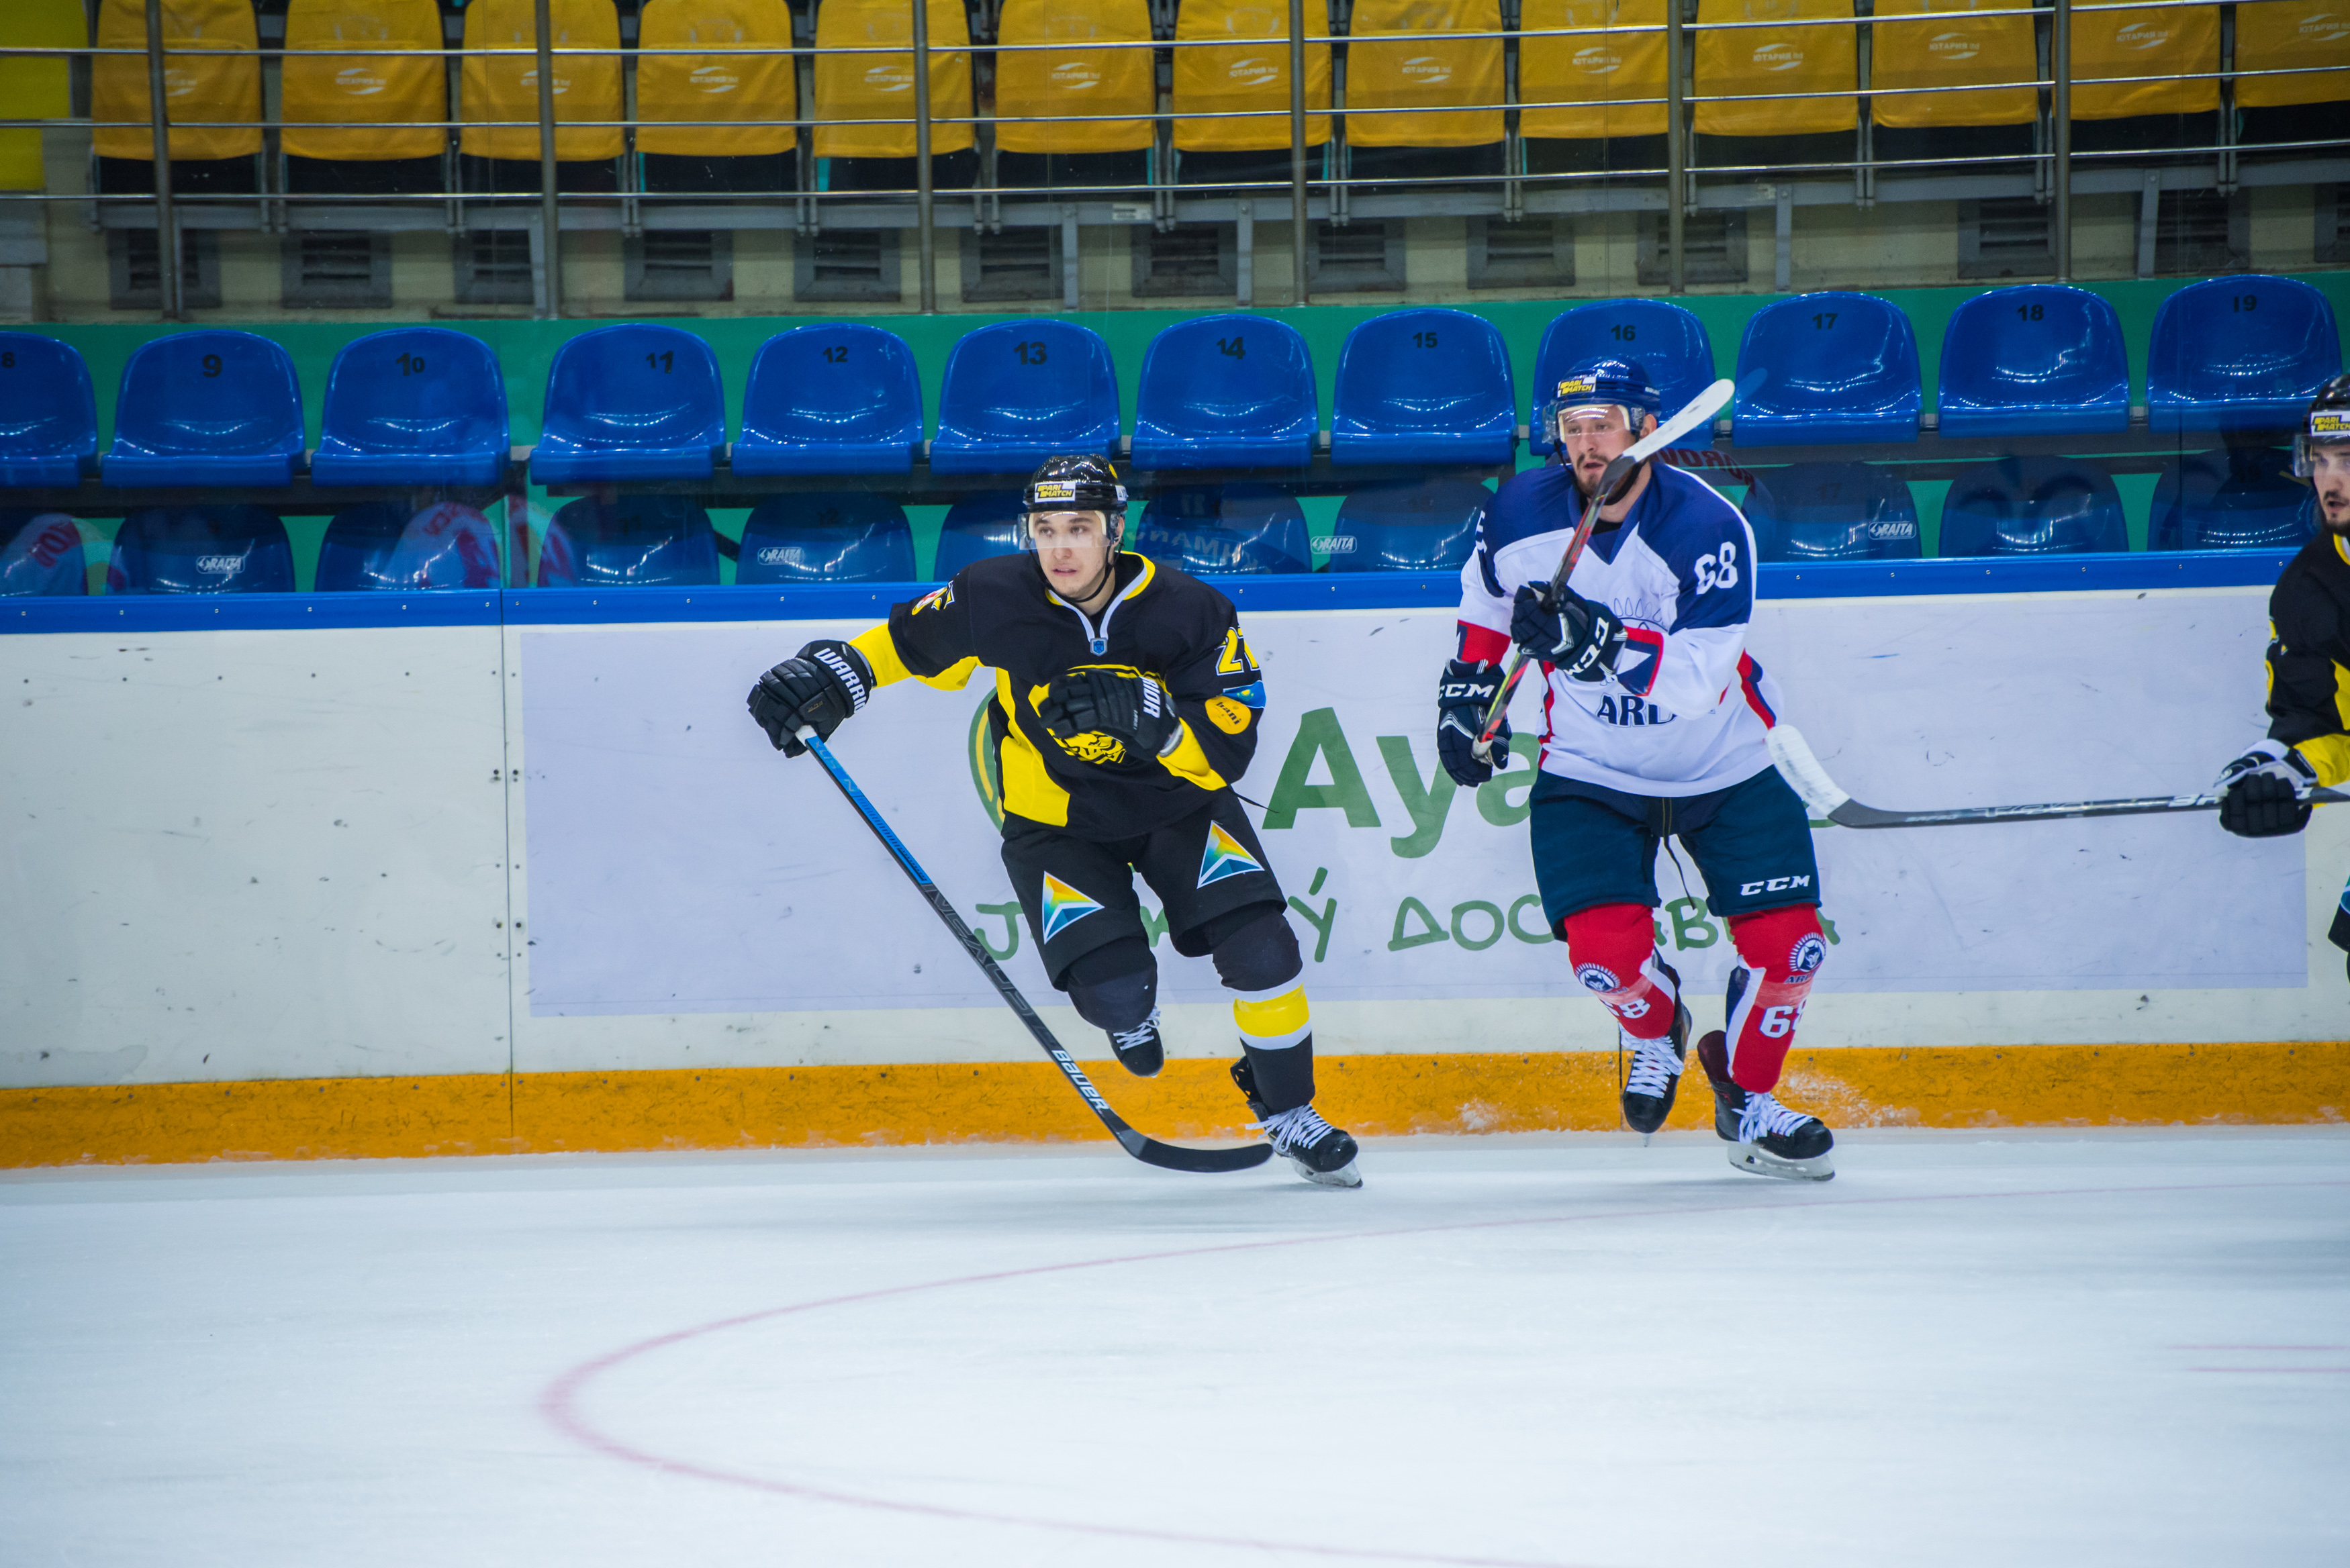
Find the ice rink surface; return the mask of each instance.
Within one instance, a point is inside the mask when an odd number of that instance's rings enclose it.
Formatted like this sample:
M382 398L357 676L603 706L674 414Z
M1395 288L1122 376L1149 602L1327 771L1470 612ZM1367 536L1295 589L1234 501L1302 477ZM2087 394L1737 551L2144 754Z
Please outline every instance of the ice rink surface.
M2336 1129L1856 1135L1844 1138L1835 1182L1801 1187L1733 1173L1711 1138L1539 1137L1373 1142L1358 1193L1309 1189L1278 1168L1222 1179L1151 1171L1103 1147L70 1169L0 1178L0 1563L47 1564L989 1564L1426 1563L1651 1565L2333 1563L2350 1550L2350 1138Z

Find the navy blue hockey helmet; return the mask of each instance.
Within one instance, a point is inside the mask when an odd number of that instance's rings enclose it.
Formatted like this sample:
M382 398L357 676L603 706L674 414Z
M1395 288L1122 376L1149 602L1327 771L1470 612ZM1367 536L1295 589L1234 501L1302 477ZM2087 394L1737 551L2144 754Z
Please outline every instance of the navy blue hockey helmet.
M1555 444L1559 443L1559 425L1566 416L1587 410L1618 406L1624 410L1627 428L1638 431L1643 415L1660 418L1661 398L1644 368L1638 362L1606 357L1583 361L1556 383L1542 414L1544 429Z

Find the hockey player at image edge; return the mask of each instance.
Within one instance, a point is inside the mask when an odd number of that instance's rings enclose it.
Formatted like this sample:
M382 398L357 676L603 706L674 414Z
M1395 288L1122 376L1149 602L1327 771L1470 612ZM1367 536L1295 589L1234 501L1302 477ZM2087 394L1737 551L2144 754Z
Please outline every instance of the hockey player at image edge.
M748 705L778 749L798 755L802 726L827 739L879 689L910 678L958 691L983 665L995 671L995 694L987 714L1003 790L1002 855L1047 975L1133 1074L1154 1076L1163 1065L1156 965L1132 881L1138 871L1160 901L1172 948L1186 958L1209 957L1229 992L1242 1052L1232 1074L1260 1129L1303 1177L1327 1187L1358 1187L1356 1140L1315 1113L1312 1030L1300 953L1279 882L1232 789L1258 744L1265 688L1231 600L1208 584L1122 548L1128 494L1110 462L1091 455L1046 460L1024 490L1022 551L981 559L852 640L817 639L761 678Z
M1690 1022L1677 973L1655 948L1656 862L1661 841L1677 835L1704 875L1711 911L1727 922L1741 961L1728 982L1726 1027L1697 1044L1714 1093L1716 1129L1738 1169L1790 1179L1831 1179L1833 1135L1818 1118L1783 1106L1773 1094L1825 950L1817 909L1821 890L1805 808L1771 763L1763 739L1779 709L1776 687L1744 646L1753 602L1752 534L1738 509L1697 477L1651 459L1599 518L1561 594L1550 583L1608 462L1657 425L1660 400L1639 363L1598 358L1560 380L1542 417L1556 448L1550 465L1519 473L1500 486L1463 572L1457 651L1440 679L1438 742L1443 767L1463 787L1482 784L1493 772L1471 749L1513 642L1540 663L1546 727L1529 805L1533 858L1545 916L1581 981L1614 1015L1630 1060L1621 1100L1627 1123L1645 1136L1665 1124L1686 1062ZM1507 766L1509 730L1503 728L1491 755Z
M2319 525L2314 537L2287 565L2272 589L2269 607L2272 635L2266 652L2269 728L2265 741L2227 764L2216 784L2221 826L2245 837L2264 837L2300 832L2312 816L2311 789L2350 781L2350 374L2326 381L2311 402L2295 439L2293 474L2311 486ZM2328 934L2333 944L2350 950L2350 886L2345 888Z

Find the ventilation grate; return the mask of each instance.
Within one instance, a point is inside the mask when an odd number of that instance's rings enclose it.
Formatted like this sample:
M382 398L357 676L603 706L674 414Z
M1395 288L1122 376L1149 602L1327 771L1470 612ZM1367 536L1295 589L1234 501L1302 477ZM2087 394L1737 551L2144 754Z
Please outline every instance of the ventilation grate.
M2336 264L2350 262L2350 182L2314 186L2314 261Z
M1747 213L1740 208L1687 213L1683 219L1684 282L1690 284L1742 283L1748 279ZM1640 285L1669 285L1670 254L1669 213L1646 214L1638 231L1637 276Z
M1473 288L1532 287L1568 287L1575 283L1573 223L1569 218L1531 218L1512 224L1490 218L1468 219L1467 284Z
M1402 291L1406 286L1405 224L1402 220L1360 222L1342 226L1325 223L1318 227L1315 254L1310 260L1311 286L1317 293Z
M2054 275L2051 207L2031 197L1960 202L1958 276L1964 279L1995 279Z
M967 302L996 302L1059 300L1063 295L1059 227L1010 227L999 234L989 234L974 229L962 231L962 298Z
M109 230L109 302L112 308L125 310L158 310L162 307L160 244L154 230ZM182 304L184 308L217 308L221 303L217 234L208 230L182 231Z
M728 232L649 230L625 244L625 297L633 300L665 301L724 301L733 299L732 236Z
M893 230L833 230L796 242L794 248L795 298L805 302L897 302L900 297L900 266L898 233Z
M302 232L290 236L282 253L282 302L287 308L381 308L392 305L390 234L358 232Z
M1138 297L1233 296L1237 286L1237 245L1235 224L1194 223L1179 225L1171 231L1131 230L1132 292Z

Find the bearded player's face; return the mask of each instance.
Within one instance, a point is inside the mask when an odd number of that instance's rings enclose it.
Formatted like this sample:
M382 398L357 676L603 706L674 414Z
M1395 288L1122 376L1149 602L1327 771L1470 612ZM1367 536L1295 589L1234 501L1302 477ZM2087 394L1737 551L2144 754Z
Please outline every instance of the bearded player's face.
M1587 496L1595 491L1609 462L1630 448L1645 433L1655 427L1653 417L1643 415L1637 431L1627 423L1627 410L1617 404L1571 410L1559 418L1559 441L1581 492Z
M2311 452L2311 472L2308 477L2316 494L2317 504L2325 528L2338 534L2350 534L2350 442L2337 441L2314 447Z

